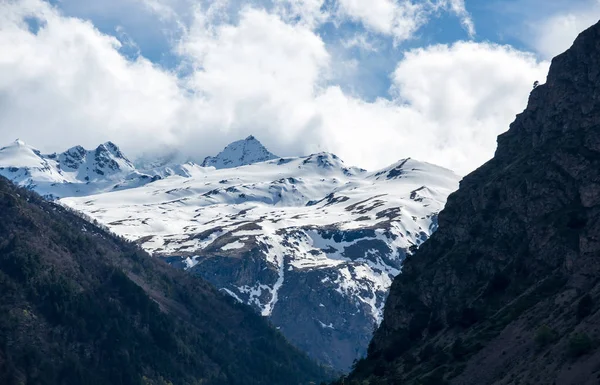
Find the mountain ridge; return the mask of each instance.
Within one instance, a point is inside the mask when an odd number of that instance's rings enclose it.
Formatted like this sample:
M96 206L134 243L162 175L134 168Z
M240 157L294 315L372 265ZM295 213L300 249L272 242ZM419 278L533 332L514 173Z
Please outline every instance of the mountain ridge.
M87 150L80 146L74 146L61 153L43 154L37 149L18 139L10 145L0 148L0 175L21 186L34 190L50 199L56 199L66 196L76 196L89 195L102 192L135 187L151 182L156 179L149 175L138 172L133 164L113 142L106 142L91 150Z
M136 246L94 225L76 213L24 189L18 188L0 176L0 346L0 384L76 385L129 384L163 385L172 384L248 385L289 384L307 385L329 378L330 373L309 360L307 356L291 346L283 337L250 309L219 293L205 281L176 270L156 259L150 257Z
M384 319L369 347L367 358L358 362L344 384L430 384L491 385L526 383L567 385L596 384L600 375L599 286L600 224L600 113L596 102L600 97L600 23L581 33L569 50L553 59L547 82L533 89L527 107L498 139L498 147L494 158L462 180L458 191L450 195L446 206L439 216L439 230L403 265L403 273L394 280L384 311Z

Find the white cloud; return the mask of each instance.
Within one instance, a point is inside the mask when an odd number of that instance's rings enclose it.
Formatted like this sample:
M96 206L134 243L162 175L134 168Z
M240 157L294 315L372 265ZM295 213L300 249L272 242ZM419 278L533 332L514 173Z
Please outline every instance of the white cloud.
M341 41L342 46L347 49L355 48L355 47L365 51L377 52L378 50L377 42L375 42L366 34L362 33L358 33L350 38Z
M427 19L424 4L416 4L409 0L403 0L399 1L391 0L374 0L370 1L358 0L338 0L338 11L340 16L349 18L352 20L363 23L365 27L375 32L392 36L398 41L402 41L411 38L416 31L424 24Z
M370 1L358 0L338 0L338 18L342 19L346 18L361 23L369 30L376 33L392 36L398 43L412 38L419 29L429 21L433 13L444 11L451 12L457 16L470 37L475 37L475 24L466 8L464 0L438 0L417 2L410 0L374 0Z
M195 70L187 80L187 86L197 93L197 118L205 126L225 134L220 139L221 145L250 133L256 133L272 146L274 151L293 151L292 145L298 151L299 136L307 129L314 114L314 97L327 75L330 59L322 40L308 28L303 26L286 24L277 16L261 10L247 8L241 12L239 25L220 25L214 28L203 14L198 14L196 21L180 45L180 51L191 60ZM201 140L201 136L206 133L195 130L189 134Z
M175 75L158 69L150 62L141 57L130 63L119 52L120 44L117 39L100 33L90 23L78 19L62 17L46 3L34 0L24 0L17 2L5 2L0 4L0 62L0 133L4 141L20 137L47 149L56 149L78 140L89 146L112 137L130 146L141 145L151 136L163 141L173 141L165 129L165 122L176 121L185 103ZM34 17L44 24L36 35L30 32L23 17Z
M447 166L461 173L467 173L493 156L497 135L506 130L517 113L524 109L528 95L534 80L544 80L549 63L538 63L532 55L519 52L506 46L462 42L450 46L438 45L409 52L399 64L393 76L395 98L391 101L383 99L370 103L346 96L338 88L331 88L317 99L323 118L322 143L329 143L329 148L343 158L348 158L361 165L372 168L408 156Z
M564 11L553 15L544 20L538 21L531 26L533 39L532 44L535 49L545 58L551 58L563 52L569 48L579 33L596 23L600 18L600 1L596 0L587 3L586 7L577 6L573 9Z
M496 134L507 129L515 114L524 108L528 93L534 80L543 80L548 63L539 63L531 56L506 47L488 44L460 43L450 46L438 45L408 52L393 73L393 98L368 102L346 94L328 82L334 66L322 40L308 24L285 22L281 16L262 9L244 8L234 24L212 22L220 17L218 8L193 14L193 22L177 47L192 69L189 76L180 78L140 57L130 62L119 53L119 41L99 32L88 22L62 16L47 4L37 0L24 0L17 3L0 3L0 52L7 53L0 56L0 139L6 142L19 136L46 151L77 144L90 146L109 139L121 144L126 152L135 154L165 144L179 147L191 154L201 157L215 152L230 141L255 133L273 152L285 155L297 155L319 150L334 151L349 163L370 168L381 167L407 156L440 164L466 173L493 155ZM22 18L33 15L46 23L37 34L31 33Z
M273 0L274 4L274 13L279 14L285 20L292 23L296 21L313 28L325 22L330 16L327 11L323 10L325 0Z
M476 32L475 25L470 14L467 10L464 0L439 0L438 5L445 8L450 10L453 13L460 18L462 26L468 33L470 37L474 37Z

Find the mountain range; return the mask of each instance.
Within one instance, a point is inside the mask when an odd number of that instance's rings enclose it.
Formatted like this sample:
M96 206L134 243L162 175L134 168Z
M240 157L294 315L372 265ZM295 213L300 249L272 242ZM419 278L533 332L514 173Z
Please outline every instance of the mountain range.
M45 154L17 139L11 144L0 149L0 174L18 185L26 187L35 191L41 195L51 199L55 199L66 196L82 196L135 187L143 185L156 179L146 174L138 172L132 162L126 158L117 146L111 142L103 143L93 150L87 150L80 146L73 147L62 153Z
M202 166L192 162L172 163L173 156L131 163L110 141L89 152L78 147L61 154L43 155L35 149L19 141L0 150L0 173L8 178L89 216L117 234L137 243L148 252L189 273L201 276L237 300L247 304L266 317L294 344L321 362L338 370L348 370L354 361L364 355L373 331L381 321L384 302L393 278L400 273L403 260L428 238L437 228L437 214L443 207L447 196L458 187L459 177L447 169L410 159L404 159L386 168L372 172L348 166L334 154L320 153L302 157L276 157L253 136L233 143L216 156L206 158Z

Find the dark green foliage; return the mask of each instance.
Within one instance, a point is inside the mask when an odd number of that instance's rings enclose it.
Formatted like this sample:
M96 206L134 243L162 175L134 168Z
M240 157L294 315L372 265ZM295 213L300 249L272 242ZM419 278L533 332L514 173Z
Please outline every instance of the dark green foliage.
M507 288L510 284L510 278L505 272L500 272L495 274L490 282L487 287L485 295L488 297L503 293Z
M174 269L144 253L135 246L85 221L70 211L41 199L32 193L15 188L0 177L0 330L0 384L71 385L93 385L240 384L306 384L326 379L329 374L288 344L282 336L251 310L222 295L202 280Z
M383 355L384 359L388 362L392 362L395 358L399 357L410 348L411 341L409 335L407 331L399 331L393 338L393 339L387 348L384 350Z
M448 383L444 378L444 372L442 369L438 369L431 374L424 377L420 379L419 384L422 385L447 385Z
M468 353L468 349L465 346L462 339L458 338L459 339L455 340L451 347L451 354L453 358L459 361L460 361L465 358Z
M586 354L592 350L594 344L591 338L587 334L583 333L578 333L571 336L568 342L568 353L570 357L576 358Z
M430 336L434 335L440 331L444 329L444 324L442 318L438 315L434 313L431 317L429 323L428 327L427 329Z
M538 348L543 348L554 342L557 338L556 332L546 325L542 325L542 326L538 328L534 336L534 340Z
M478 322L479 318L478 311L474 308L468 307L461 310L459 321L458 319L458 325L464 328L467 328L473 325Z
M582 297L578 303L577 308L577 317L578 321L582 320L591 314L593 306L594 305L592 297L588 294L587 294Z

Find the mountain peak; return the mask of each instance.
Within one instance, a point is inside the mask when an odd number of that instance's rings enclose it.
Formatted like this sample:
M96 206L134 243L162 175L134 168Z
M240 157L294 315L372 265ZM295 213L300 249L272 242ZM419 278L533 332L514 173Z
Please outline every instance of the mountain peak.
M207 167L211 166L218 169L239 167L242 166L266 161L279 158L264 147L261 142L252 135L249 135L246 139L233 142L226 146L220 153L213 157L206 157L202 164L202 167Z
M9 145L4 147L0 148L0 167L27 168L42 168L46 166L44 159L40 155L40 151L26 144L23 140L17 139Z

